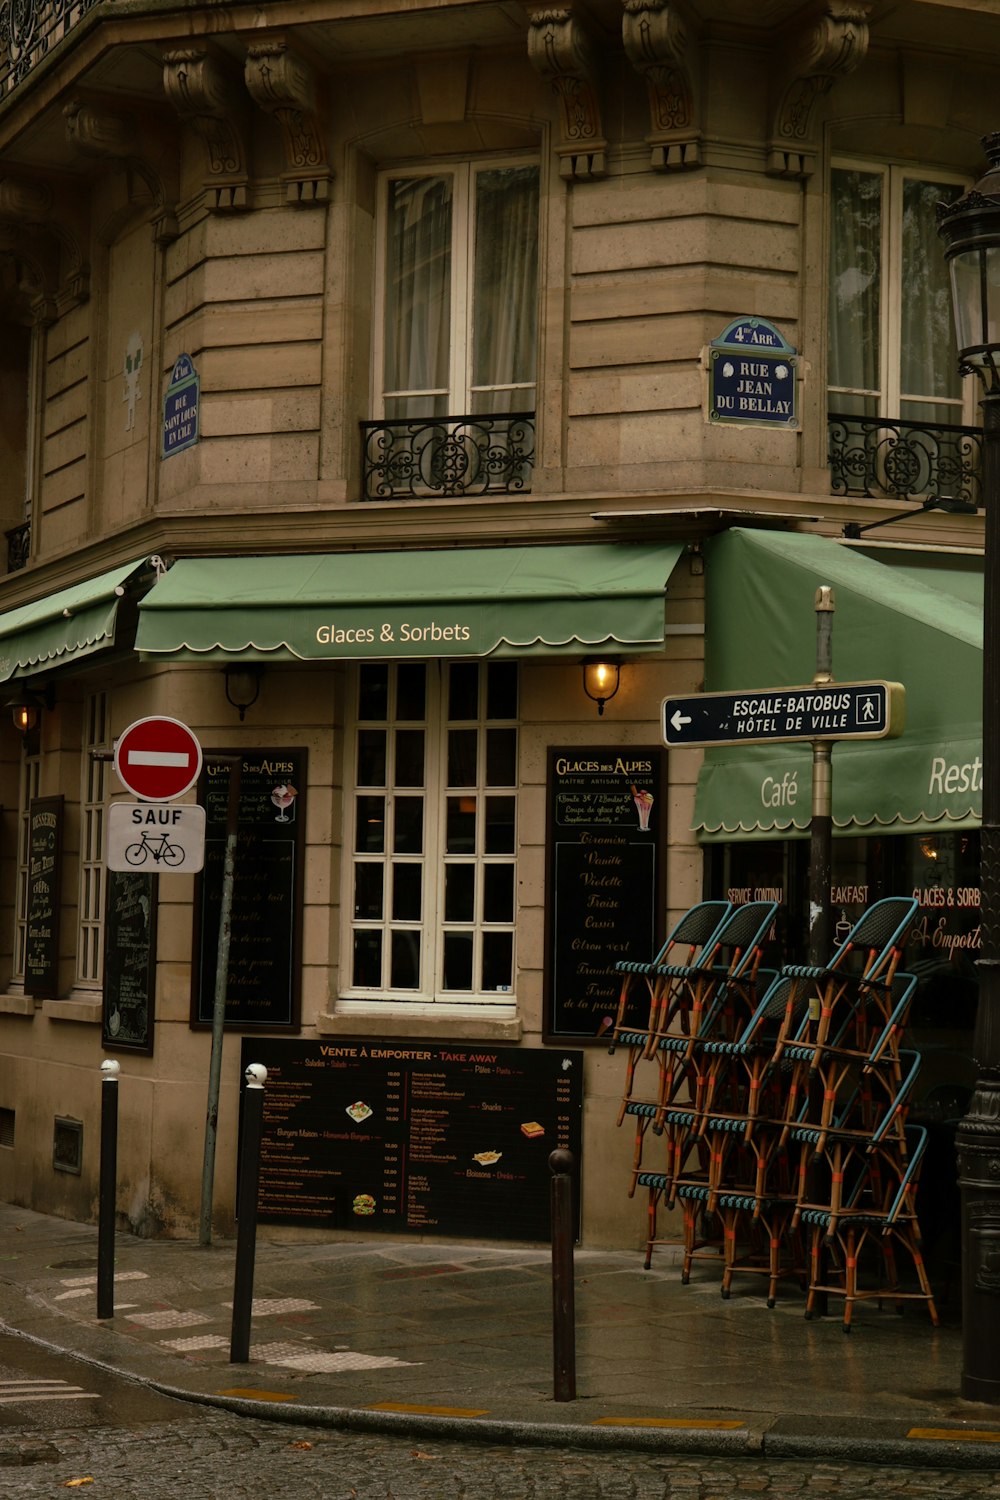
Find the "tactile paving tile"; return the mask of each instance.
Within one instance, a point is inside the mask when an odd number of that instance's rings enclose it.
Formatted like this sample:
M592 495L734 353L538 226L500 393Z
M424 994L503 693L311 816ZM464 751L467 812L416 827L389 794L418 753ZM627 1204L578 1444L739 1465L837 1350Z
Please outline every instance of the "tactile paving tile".
M318 1310L319 1304L305 1299L289 1298L266 1298L262 1299L254 1299L252 1305L252 1315L256 1317L313 1310ZM224 1306L231 1308L233 1302L225 1302Z
M186 1312L173 1309L167 1309L144 1313L129 1313L129 1321L151 1329L202 1325L212 1322L213 1318L191 1311Z
M67 1288L96 1286L98 1278L96 1273L83 1277L61 1278L59 1284ZM148 1279L147 1273L139 1271L114 1273L114 1284L143 1279Z
M414 1363L387 1356L374 1356L352 1351L335 1353L306 1350L303 1346L292 1343L273 1343L253 1346L251 1352L254 1359L276 1366L295 1369L310 1373L321 1373L391 1367L401 1367Z
M229 1340L219 1335L201 1335L196 1337L160 1341L163 1347L184 1353L210 1349L229 1348Z

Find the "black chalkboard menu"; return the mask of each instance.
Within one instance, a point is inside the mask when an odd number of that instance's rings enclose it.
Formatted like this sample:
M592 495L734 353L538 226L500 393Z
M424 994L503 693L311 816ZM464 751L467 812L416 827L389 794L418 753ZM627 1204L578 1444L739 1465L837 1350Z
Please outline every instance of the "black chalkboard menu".
M580 1160L583 1057L580 1052L380 1040L287 1040L264 1037L243 1042L241 1068L260 1062L267 1067L258 1208L262 1222L325 1225L346 1229L460 1235L483 1239L539 1241L550 1239L550 1152L561 1146Z
M105 1049L131 1051L151 1055L153 1051L156 953L157 877L146 873L108 870L106 886L102 1042Z
M657 948L659 914L665 909L660 841L664 756L661 747L612 747L551 749L549 759L546 855L545 1041L557 1042L566 1037L595 1040L604 1036L616 1016L620 983L614 967L619 960L649 961Z
M267 749L242 752L240 792L225 1023L245 1029L298 1026L299 1014L305 823L304 810L307 753L305 749ZM193 1025L212 1024L228 809L229 765L206 749L198 795L206 810L205 866L196 883L192 1013Z
M61 907L61 872L63 805L62 795L32 800L28 812L28 888L24 977L25 994L52 998L58 994L59 940L59 922Z

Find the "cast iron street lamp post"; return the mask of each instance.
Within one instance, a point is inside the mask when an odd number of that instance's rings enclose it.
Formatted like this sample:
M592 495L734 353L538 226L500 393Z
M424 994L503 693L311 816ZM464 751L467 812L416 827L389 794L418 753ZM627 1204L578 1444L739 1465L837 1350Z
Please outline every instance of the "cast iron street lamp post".
M983 691L983 778L981 844L981 951L978 963L980 990L973 1050L977 1072L975 1089L956 1136L961 1194L963 1337L962 1395L971 1400L1000 1403L1000 867L1000 654L995 634L1000 625L1000 298L1000 135L983 138L990 165L984 177L957 202L938 205L939 230L950 269L961 373L975 373L983 386L982 490L985 515Z

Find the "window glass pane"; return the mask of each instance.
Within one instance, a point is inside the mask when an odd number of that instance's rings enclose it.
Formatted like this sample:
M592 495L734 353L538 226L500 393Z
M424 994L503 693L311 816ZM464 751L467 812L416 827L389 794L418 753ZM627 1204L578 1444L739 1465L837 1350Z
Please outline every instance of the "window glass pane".
M484 853L489 854L514 853L515 812L515 799L511 797L486 797L485 802L485 832Z
M475 897L475 865L451 864L446 867L445 906L445 922L463 921L468 922L474 921Z
M397 730L395 741L396 758L395 765L395 785L403 787L424 786L424 746L425 738L423 730Z
M476 799L472 796L466 797L448 797L447 805L446 853L475 853L476 808Z
M473 970L473 933L447 933L444 938L443 990L472 990Z
M394 931L391 935L391 966L390 983L392 988L401 989L419 989L420 956L419 951L419 933L412 931Z
M352 980L353 986L376 988L381 986L381 933L377 931L363 930L355 932Z
M474 729L448 731L448 767L447 786L452 787L475 787L477 783L477 757L478 731Z
M357 800L355 846L356 852L380 853L385 851L385 798L377 796L359 796Z
M513 982L513 932L486 932L483 937L483 966L482 987L483 991L510 990Z
M491 786L513 786L516 782L517 731L513 728L495 729L491 728L486 731L487 736L486 757L486 783Z
M869 391L879 388L882 203L883 180L881 174L836 168L831 172L831 253L829 299L829 385Z
M395 800L394 809L394 826L393 853L417 854L423 851L423 799L415 797L402 797Z
M388 239L386 263L384 388L387 393L429 393L447 388L449 370L452 214L452 178L447 175L391 180L388 185Z
M376 729L363 729L358 731L358 749L357 782L359 786L386 786L386 731Z
M398 719L423 721L426 716L426 668L424 663L408 663L397 666L396 715Z
M449 670L449 690L448 717L451 721L474 720L478 718L479 665L475 663L452 664Z
M423 874L422 867L418 864L395 864L393 870L392 919L398 921L419 921L421 917L422 883Z
M961 399L949 274L937 231L936 204L951 200L963 191L957 185L905 179L903 185L901 337L901 392L914 396L929 395ZM942 412L925 418L930 421L959 420L957 416Z
M486 922L512 922L514 917L514 870L512 865L486 865L484 872L484 890L482 919Z
M374 920L380 919L383 915L383 866L379 863L365 863L357 864L355 874L355 894L354 913L356 918Z
M516 719L518 707L518 670L516 662L494 662L487 665L487 708L486 713L488 719Z
M473 386L480 387L529 386L508 409L531 410L534 406L535 355L537 310L538 168L531 165L483 170L476 174Z
M381 721L387 717L389 668L386 664L361 665L359 675L359 700L358 715L359 719Z

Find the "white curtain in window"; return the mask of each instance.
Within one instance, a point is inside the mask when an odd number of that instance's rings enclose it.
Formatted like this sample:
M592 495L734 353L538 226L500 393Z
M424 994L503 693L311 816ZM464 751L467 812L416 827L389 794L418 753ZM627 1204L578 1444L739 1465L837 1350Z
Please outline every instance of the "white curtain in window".
M452 254L452 217L453 187L451 175L390 180L385 295L385 412L387 419L445 414L448 404Z
M876 415L880 383L881 253L883 181L881 174L836 168L831 175L832 209L829 303L829 377L831 409L858 415Z
M476 174L475 265L473 315L473 410L479 413L533 409L537 314L538 169L530 165L482 170Z
M961 387L958 372L950 287L942 243L937 233L936 204L942 200L949 201L961 193L959 186L909 178L903 184L901 316L901 415L912 420L937 421L959 421L962 413L906 398L934 396L961 403Z

